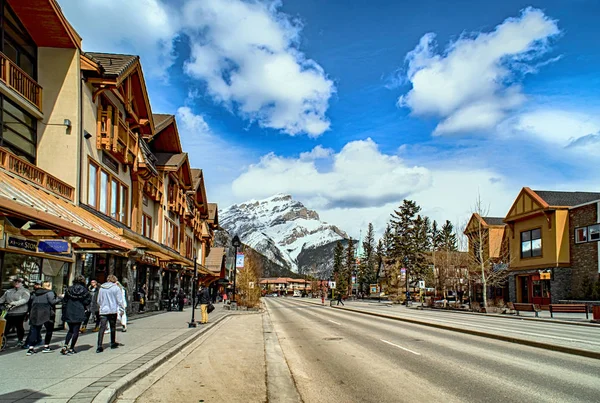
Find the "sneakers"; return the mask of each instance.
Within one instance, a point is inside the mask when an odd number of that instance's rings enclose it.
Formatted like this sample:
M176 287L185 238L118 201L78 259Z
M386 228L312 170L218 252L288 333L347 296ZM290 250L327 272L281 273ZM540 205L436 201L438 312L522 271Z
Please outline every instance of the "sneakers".
M45 345L43 349L42 348L42 353L48 353L52 352L52 351L48 345Z
M123 332L127 332L127 326L123 326L122 331Z
M96 353L102 353L104 351L103 347L99 347L96 349Z
M115 349L122 345L123 344L117 343L111 344L111 349Z
M81 329L80 327L80 333L85 333L87 331L86 327L82 327Z
M95 327L92 331L93 332L97 332L101 329L99 327Z
M73 355L78 353L73 349L69 349L67 353L69 355Z
M18 340L18 341L15 347L20 348L24 346L24 342L22 340Z
M30 347L27 351L26 355L29 356L30 356L37 353L38 352L36 352L34 347Z
M63 346L60 351L60 352L62 355L66 355L68 351L68 347L67 346Z

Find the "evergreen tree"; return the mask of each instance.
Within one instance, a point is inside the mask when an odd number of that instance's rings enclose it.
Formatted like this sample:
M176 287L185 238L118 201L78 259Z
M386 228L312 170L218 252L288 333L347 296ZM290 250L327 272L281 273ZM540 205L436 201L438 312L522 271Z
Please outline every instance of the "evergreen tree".
M356 260L354 244L354 240L351 238L348 243L346 250L343 273L342 271L341 276L345 283L345 288L341 287L337 289L347 295L352 283L351 284L352 275L355 270L356 266Z
M447 219L445 223L442 227L440 234L440 240L441 248L446 251L458 251L457 244L457 235L455 234L453 224Z
M344 247L341 241L338 241L334 250L333 265L333 274L336 275L342 270L343 265Z
M376 261L374 231L372 223L369 223L367 233L362 245L363 252L360 258L360 262L358 275L359 291L366 291L370 283L374 282L375 279Z
M436 221L434 220L431 226L430 236L432 248L433 251L437 251L442 249L441 231L440 230Z

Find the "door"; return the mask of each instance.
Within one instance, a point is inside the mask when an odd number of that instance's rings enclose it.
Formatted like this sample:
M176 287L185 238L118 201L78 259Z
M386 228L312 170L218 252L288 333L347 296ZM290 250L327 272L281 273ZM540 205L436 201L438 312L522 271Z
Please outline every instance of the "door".
M544 305L548 305L551 301L550 284L550 280L534 280L532 286L532 302L535 304Z
M517 298L517 302L522 303L530 303L530 285L529 287L530 277L528 276L517 276L517 289L518 293Z

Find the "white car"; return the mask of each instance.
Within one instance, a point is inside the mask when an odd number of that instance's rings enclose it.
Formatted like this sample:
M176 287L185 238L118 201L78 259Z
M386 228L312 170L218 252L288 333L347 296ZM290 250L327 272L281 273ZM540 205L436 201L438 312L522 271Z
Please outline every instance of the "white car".
M293 297L300 297L302 296L302 292L299 290L295 290L293 294Z

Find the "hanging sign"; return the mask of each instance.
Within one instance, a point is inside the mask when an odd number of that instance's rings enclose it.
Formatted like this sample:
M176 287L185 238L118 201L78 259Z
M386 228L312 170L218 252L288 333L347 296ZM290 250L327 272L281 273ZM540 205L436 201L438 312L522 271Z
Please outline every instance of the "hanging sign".
M65 240L40 240L37 246L38 252L42 253L55 254L71 254L71 246L69 242Z
M37 252L38 242L33 240L29 240L25 238L16 237L11 235L8 235L6 244L7 248L14 249L24 250L30 252Z
M244 261L245 257L243 253L238 253L236 257L236 268L244 268Z

